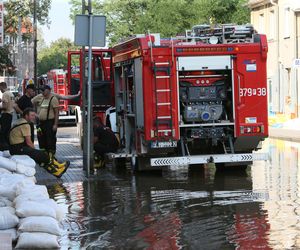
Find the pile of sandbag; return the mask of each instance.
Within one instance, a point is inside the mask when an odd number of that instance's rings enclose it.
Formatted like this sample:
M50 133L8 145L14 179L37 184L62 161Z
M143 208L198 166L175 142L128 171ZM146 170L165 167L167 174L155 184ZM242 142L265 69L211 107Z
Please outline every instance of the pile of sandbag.
M22 174L28 177L32 177L36 174L35 168L36 164L35 161L28 156L26 155L18 155L10 156L8 151L5 151L0 153L0 174L5 173L15 173Z
M14 156L7 158L0 155L0 233L10 233L12 240L17 241L16 248L59 248L58 239L60 235L60 221L64 215L61 209L53 199L50 199L46 186L36 185L36 180L30 169L34 170L35 162L27 156Z
M50 199L46 186L25 184L17 187L16 192L16 197L14 202L16 214L20 219L18 226L18 234L19 236L16 248L59 248L58 240L58 236L60 236L60 229L59 222L61 218L61 211L57 204L54 200Z

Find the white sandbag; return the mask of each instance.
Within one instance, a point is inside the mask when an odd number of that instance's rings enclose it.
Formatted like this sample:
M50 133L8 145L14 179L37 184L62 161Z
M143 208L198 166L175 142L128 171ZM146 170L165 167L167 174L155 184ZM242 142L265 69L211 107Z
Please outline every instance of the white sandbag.
M32 216L20 220L19 226L18 229L20 232L40 232L52 234L59 236L60 236L60 229L57 220L51 217L43 216Z
M64 219L67 212L66 207L66 206L59 204L58 204L52 199L48 199L50 200L46 200L45 199L44 204L48 204L47 205L52 207L55 210L56 214L56 219L60 222Z
M35 168L30 167L25 165L23 165L19 163L17 163L16 172L16 173L26 175L24 176L30 177L34 176L36 172Z
M46 196L48 195L48 191L46 186L42 185L26 184L22 183L18 185L17 184L16 190L16 194L17 196L25 194L29 194L32 195L32 193L42 193Z
M30 248L28 249L37 248L59 248L59 245L57 240L57 236L46 233L35 233L37 232L31 233L25 232L20 234L16 248Z
M7 199L9 198L1 197L0 198L0 207L12 207L13 205L13 203L9 200Z
M6 169L2 168L0 168L0 175L5 174L12 174L12 172ZM1 151L0 150L0 152L1 152Z
M21 201L16 203L16 215L23 218L23 217L38 216L47 216L51 217L56 218L56 212L53 208L48 206L48 205L38 202L34 201Z
M0 151L0 156L3 156L3 151Z
M17 226L19 222L19 218L15 215L15 209L11 207L1 207L0 210L0 230L8 229L13 228Z
M17 240L17 232L16 228L10 228L12 229L0 230L0 234L3 233L7 233L11 235L11 238L13 242Z
M49 199L49 194L47 193L35 191L36 192L22 194L16 197L13 201L14 204L16 205L18 202L23 201L36 201L40 200Z
M21 183L33 183L33 180L30 179L25 177L24 175L16 174L2 174L4 175L0 175L0 196L5 197L12 201L15 199L16 195L15 188L16 190L16 185L20 184Z
M19 163L26 166L33 168L35 168L36 163L32 158L27 155L14 155L9 158L17 163Z
M9 159L2 156L0 156L0 168L2 168L6 169L10 171L16 171L16 165L17 165L15 161Z
M2 156L6 158L10 158L11 156L10 152L8 151L10 150L4 150L6 151L2 151Z

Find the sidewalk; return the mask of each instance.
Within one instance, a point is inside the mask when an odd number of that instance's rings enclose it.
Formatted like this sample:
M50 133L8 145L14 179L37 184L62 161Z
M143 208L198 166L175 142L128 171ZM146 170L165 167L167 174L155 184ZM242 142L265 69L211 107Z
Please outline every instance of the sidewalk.
M56 157L61 161L65 161L67 160L71 162L70 166L66 173L59 179L49 174L45 170L38 166L36 166L36 177L38 184L42 184L46 185L58 183L73 182L83 181L87 180L84 173L83 169L83 165L82 152L80 146L79 141L76 137L76 127L61 127L58 129L57 140L57 152Z
M274 124L273 126L269 126L269 137L272 138L276 138L284 140L294 141L296 142L300 142L300 119L292 119L294 120L290 120L284 123Z

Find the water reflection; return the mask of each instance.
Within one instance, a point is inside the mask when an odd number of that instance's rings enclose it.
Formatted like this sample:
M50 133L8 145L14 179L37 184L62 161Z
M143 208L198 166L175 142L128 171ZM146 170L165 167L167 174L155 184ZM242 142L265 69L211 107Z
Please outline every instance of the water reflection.
M299 143L276 140L269 140L267 144L264 145L264 150L269 151L270 155L270 164L264 164L258 163L252 168L253 190L254 193L260 194L260 197L263 202L262 207L265 210L268 217L268 222L270 226L268 237L269 246L275 249L300 249L299 211L300 207L299 192L300 177L299 173L299 151L300 145Z
M51 187L54 197L59 203L64 204L67 214L64 224L64 233L61 239L62 249L217 249L300 249L299 212L299 188L300 180L298 166L298 160L300 144L273 140L267 140L262 151L270 152L270 162L257 162L245 172L230 171L226 173L216 172L214 166L210 165L177 171L173 168L164 171L162 175L157 173L132 176L126 172L112 172L113 178L109 179L79 183L72 183Z

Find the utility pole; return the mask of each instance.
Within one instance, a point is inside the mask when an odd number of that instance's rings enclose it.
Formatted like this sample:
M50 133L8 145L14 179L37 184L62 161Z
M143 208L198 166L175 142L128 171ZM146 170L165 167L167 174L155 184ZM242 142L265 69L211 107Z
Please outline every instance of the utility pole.
M83 166L87 177L89 177L91 172L93 172L93 149L94 151L93 142L93 97L92 74L92 55L93 25L92 4L91 0L88 0L88 4L86 7L86 1L82 0L82 15L85 15L86 9L88 12L88 23L89 27L88 28L89 32L88 37L88 43L87 43L89 47L88 52L88 75L86 79L84 66L86 62L86 57L85 46L82 47L81 61L81 65L82 88L82 105L81 109L82 113L83 137Z
M85 57L86 55L85 50L85 46L82 46L81 61L81 65L80 71L82 79L82 105L81 109L82 119L83 139L82 144L83 142L83 167L87 175L87 168L88 164L87 155L87 138L86 123L87 125L86 116L86 103L87 105L86 98L86 80L84 67L85 63ZM82 0L82 14L84 15L86 11L86 1L84 0Z
M88 61L88 72L87 97L87 129L87 177L89 177L90 173L90 171L93 171L93 153L94 149L93 140L93 96L92 73L92 54L93 24L93 18L91 0L88 0L89 23L89 40Z
M32 0L34 1L33 4L34 6L33 11L34 9L33 18L33 23L34 41L34 74L34 83L36 87L39 87L37 81L37 1L39 0Z

